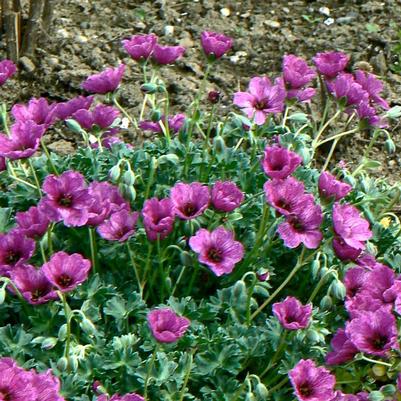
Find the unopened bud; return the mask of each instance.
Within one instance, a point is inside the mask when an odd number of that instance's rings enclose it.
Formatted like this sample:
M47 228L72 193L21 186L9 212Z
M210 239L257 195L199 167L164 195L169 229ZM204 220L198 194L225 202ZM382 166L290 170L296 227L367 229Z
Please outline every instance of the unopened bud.
M220 92L216 91L213 90L208 93L208 101L213 104L215 104L219 102L220 100Z
M158 85L157 85L153 83L144 83L146 84L142 84L140 88L143 93L148 94L155 94L158 90Z

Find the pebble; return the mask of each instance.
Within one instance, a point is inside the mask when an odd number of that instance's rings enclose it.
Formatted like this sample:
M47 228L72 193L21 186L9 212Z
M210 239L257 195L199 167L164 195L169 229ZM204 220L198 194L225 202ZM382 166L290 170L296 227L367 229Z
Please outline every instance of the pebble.
M36 68L35 64L28 58L28 57L24 56L20 58L19 61L25 70L30 73L34 71Z
M323 7L319 8L319 13L324 15L326 16L330 16L330 9L327 7Z
M79 43L87 43L89 39L85 36L81 35L78 35L75 37L75 41Z
M348 24L352 22L355 18L354 16L344 16L346 17L341 17L337 18L337 23L342 24Z
M67 38L71 35L69 33L66 29L60 28L62 29L57 30L57 34L63 38Z
M220 14L224 17L226 17L230 16L231 12L232 11L228 8L223 8L220 10Z
M290 13L290 9L288 7L284 7L282 8L283 12L286 12L284 13L288 14Z
M174 26L170 25L166 25L164 29L164 34L167 36L172 36L174 33L174 28L175 30Z
M327 18L324 22L324 24L328 26L332 25L335 21L333 18Z
M264 24L272 28L279 28L281 25L279 21L271 20L266 20L265 19Z
M50 57L48 60L48 64L52 66L55 66L59 64L59 59L56 57Z

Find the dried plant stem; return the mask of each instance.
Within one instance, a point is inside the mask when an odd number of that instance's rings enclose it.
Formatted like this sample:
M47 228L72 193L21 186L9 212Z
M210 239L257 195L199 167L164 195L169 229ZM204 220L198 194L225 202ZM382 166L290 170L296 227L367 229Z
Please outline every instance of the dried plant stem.
M5 34L7 45L7 54L8 58L17 63L20 53L20 48L19 44L20 38L20 21L19 23L20 14L17 12L15 12L14 4L13 0L2 0L2 22L3 30Z
M22 54L28 56L33 56L35 52L40 34L43 30L42 16L43 14L45 4L45 0L31 0L30 4L28 21L26 25L23 41L22 50Z

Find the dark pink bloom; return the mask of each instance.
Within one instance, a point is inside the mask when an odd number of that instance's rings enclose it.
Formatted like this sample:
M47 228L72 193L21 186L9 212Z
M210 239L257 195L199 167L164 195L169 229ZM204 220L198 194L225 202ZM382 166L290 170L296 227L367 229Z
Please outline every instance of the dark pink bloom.
M364 286L369 276L369 271L361 267L354 267L346 271L344 278L344 284L346 288L346 294L348 298L351 298L358 294Z
M163 131L161 123L165 124L165 118L163 115L160 120L155 122L155 121L146 120L139 122L138 127L145 131L151 131L157 133L162 133ZM179 131L183 126L185 122L186 118L184 114L178 114L169 117L167 119L169 131L175 133Z
M201 32L201 41L202 47L204 51L207 56L213 59L217 58L218 59L222 57L226 53L230 50L233 44L233 40L232 38L220 33L213 32L207 31Z
M391 312L383 308L373 312L365 312L356 317L346 325L346 333L348 337L359 351L378 356L386 357L391 349L399 349L399 345L397 339L398 332L395 318Z
M12 160L23 159L30 157L36 152L40 144L40 141L45 131L44 125L38 125L32 121L18 121L11 126L11 137L4 134L0 134L0 156L2 156Z
M217 277L224 274L228 274L232 272L235 266L235 264L242 260L244 253L244 248L240 241L234 241L234 233L221 226L211 232L205 229L199 229L196 234L189 239L189 244L192 250L199 254L199 261L209 267Z
M39 99L32 98L28 103L28 105L22 104L17 104L12 107L11 113L17 122L26 122L30 120L34 121L37 125L43 125L47 128L49 126L55 121L56 117L55 112L57 105L56 103L49 104L46 98L37 98Z
M132 36L129 40L127 39L123 40L122 43L124 48L127 52L134 60L139 61L145 60L149 58L153 51L154 47L157 42L158 38L155 34L140 34Z
M273 313L279 321L284 328L288 330L295 330L302 329L306 328L309 324L312 313L312 304L303 305L297 298L288 296L284 301L277 303L273 304Z
M363 101L368 101L370 95L363 89L361 85L355 82L352 74L346 73L339 73L335 79L327 83L328 89L333 96L339 100L344 99L346 106L357 105Z
M306 88L304 89L291 89L287 90L287 99L295 99L300 102L306 102L313 98L316 94L316 89L314 88Z
M173 202L168 198L160 200L156 198L152 198L145 201L144 206L142 211L143 221L147 236L152 241L159 239L163 239L172 232L175 218L175 212Z
M1 156L0 157L0 172L6 171L7 169L6 158Z
M18 226L18 230L26 236L33 239L38 238L43 236L47 230L50 222L46 214L45 214L37 207L31 206L28 211L24 212L16 212L16 221Z
M100 236L106 240L124 242L128 240L136 231L136 225L139 215L138 211L132 213L124 209L111 214L110 218L98 226L97 230Z
M327 78L331 78L335 77L338 73L343 71L347 65L349 61L349 56L342 52L325 52L323 53L317 53L313 60L316 66L319 73L327 77Z
M220 211L226 212L230 212L238 208L244 199L244 195L240 189L236 185L236 184L230 181L220 182L222 181L217 181L213 186L211 192L211 202L216 209Z
M160 309L156 309L148 313L147 317L148 323L153 335L157 341L164 343L170 343L175 342L183 336L190 325L189 319L177 315L172 309L168 308L164 308Z
M265 282L265 281L269 280L270 276L270 272L268 270L262 269L256 273L256 275L257 279L261 282Z
M365 291L362 291L356 295L352 298L345 300L345 307L351 319L358 317L368 312L374 312L380 309L387 310L390 314L392 309L392 304L385 304L382 300L377 298L373 298L370 294Z
M181 57L182 57L185 52L185 48L181 46L162 46L158 44L155 44L151 57L154 62L160 65L165 65L170 64L174 62Z
M283 179L287 177L295 171L298 166L302 163L302 158L298 154L283 147L277 146L266 146L264 153L264 157L261 163L265 174L274 179Z
M338 236L334 236L332 244L335 255L341 260L344 261L354 261L358 258L362 251L362 249L358 249L350 246L346 244L344 240L340 237Z
M209 187L197 182L194 182L189 184L181 183L177 183L170 191L170 197L173 203L177 216L185 220L193 219L201 215L206 210L209 205L210 199Z
M35 249L35 241L26 237L23 233L18 230L14 230L6 234L0 234L0 275L8 275L15 267L24 263L32 257Z
M50 260L41 267L45 276L57 289L63 292L68 292L74 290L76 287L87 279L89 271L91 268L91 262L88 260L83 258L80 254L76 253L70 255L62 251L53 254Z
M87 223L89 215L88 209L91 205L93 201L88 192L84 177L80 173L69 170L59 176L51 175L46 178L42 187L47 196L43 198L39 204L39 209L52 221L63 221L66 226L82 226Z
M354 261L358 264L357 265L365 268L369 270L371 270L379 266L385 266L377 261L374 256L368 253L364 252Z
M377 113L376 109L370 105L368 101L361 101L356 108L356 111L359 118L364 121L369 125L374 126L381 128L385 128L389 125L388 124L385 119L381 118Z
M331 374L328 370L322 367L316 367L315 362L309 359L305 360L301 359L298 363L288 374L295 394L300 401L329 401L333 399L335 395L334 391L335 381L336 383L335 376Z
M333 224L335 233L345 242L345 244L353 248L363 250L365 247L365 242L372 237L372 233L369 228L369 222L360 216L360 214L357 208L349 204L343 204L335 203L333 209Z
M325 198L339 200L343 198L352 190L352 186L341 181L336 179L333 175L327 172L323 172L320 176L318 182L318 186L320 195Z
M75 112L72 116L80 125L83 129L90 131L96 126L102 129L109 128L113 123L120 115L119 110L113 107L102 104L99 104L91 111L85 109L81 109Z
M397 381L396 383L398 391L401 392L401 373L399 373L397 377Z
M55 117L60 120L64 120L69 118L77 111L83 109L89 109L93 101L94 96L79 96L68 101L59 103L55 106L54 113Z
M35 389L36 397L35 401L65 401L64 397L61 396L60 393L61 388L60 381L57 377L53 375L50 369L43 373L38 373L32 369L29 373L31 374L32 383Z
M43 270L35 268L34 266L28 265L22 265L15 268L11 271L11 278L14 283L23 296L30 304L35 305L42 304L58 298L57 293L54 291L53 286L45 276Z
M284 103L286 96L286 92L284 86L279 83L272 85L271 81L266 77L253 77L249 83L248 92L235 92L233 103L237 106L241 108L244 113L258 125L263 125L266 120L266 116L270 113L276 114L282 112L284 108Z
M346 394L340 391L336 391L335 396L331 401L358 401L361 399L357 396L352 394Z
M336 333L331 341L331 348L334 350L326 355L326 363L329 365L337 365L342 364L349 361L353 359L358 352L358 350L353 344L348 337L344 329L339 329Z
M303 87L308 84L316 77L316 73L314 69L310 68L305 60L301 58L294 55L286 55L283 59L283 64L282 68L283 72L283 77L286 85L287 85L292 89L298 89Z
M10 60L7 60L7 59L0 62L0 86L4 85L7 80L12 76L14 75L17 70L17 69L14 63Z
M110 67L100 73L89 76L82 84L82 88L89 92L93 93L104 94L115 91L118 87L122 79L125 69L125 65L121 63L118 67L114 68Z
M380 96L383 89L383 82L374 75L368 72L358 70L354 72L355 77L355 81L362 86L363 89L369 93L369 97L373 102L381 107L386 110L389 109L389 105L387 101Z
M134 393L130 393L122 396L118 394L114 394L110 399L107 395L102 395L98 397L96 401L146 401L143 397L139 395Z

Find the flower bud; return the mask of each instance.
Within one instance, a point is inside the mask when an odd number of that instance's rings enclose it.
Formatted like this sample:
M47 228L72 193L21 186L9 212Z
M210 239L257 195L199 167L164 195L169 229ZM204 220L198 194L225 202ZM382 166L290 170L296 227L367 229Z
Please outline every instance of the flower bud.
M183 265L188 267L193 266L193 261L192 257L189 252L185 251L184 251L180 253L180 260Z
M385 385L380 388L380 392L386 397L392 397L396 392L396 388L395 386L391 384L386 384L388 385Z
M117 182L120 177L121 173L121 171L120 164L117 164L110 169L109 173L109 177L112 182Z
M69 366L73 372L76 372L78 369L78 360L76 356L71 356L68 358L68 362Z
M128 170L124 172L122 178L122 182L127 185L130 186L134 185L136 180L136 176L135 175L131 169L128 169Z
M232 293L235 299L238 300L239 300L245 297L246 299L246 286L244 282L245 281L240 280L236 282L233 288L233 292Z
M81 134L80 133L82 132L82 128L78 122L76 120L72 119L69 119L65 120L66 124L69 129L75 133Z
M0 304L1 306L4 302L6 297L6 292L4 284L0 289Z
M59 329L58 334L58 338L60 341L64 341L66 339L67 333L67 324L63 324Z
M157 85L153 83L144 83L146 84L142 84L140 88L143 93L148 94L153 94L157 93L158 89L158 85Z
M213 145L214 149L217 154L223 154L225 151L226 147L224 139L220 136L216 136L213 140Z
M324 310L330 310L332 308L333 304L331 297L329 295L325 295L322 299L320 303L320 307Z
M58 360L57 364L57 368L61 371L66 371L68 367L68 359L66 357L62 357Z
M330 292L336 299L343 300L345 297L346 293L346 289L344 285L341 281L337 280L336 280L332 282L330 286Z
M269 393L266 387L263 383L260 382L256 385L255 390L256 394L260 399L265 400L267 399Z
M377 377L382 377L386 375L387 371L385 367L382 365L376 364L372 366L372 370L373 374Z
M152 109L151 118L150 116L151 121L156 122L160 121L162 117L162 114L160 110L156 109L154 109L153 111Z
M219 102L220 100L220 92L216 91L213 90L208 93L208 100L211 104L215 104Z
M43 350L49 350L55 347L58 341L58 338L54 337L49 337L43 340L41 347Z
M369 395L369 400L372 401L381 401L385 399L384 395L379 391L372 391Z
M89 319L85 318L80 322L80 326L81 328L86 334L91 335L95 335L97 332L96 328L92 322Z
M396 148L396 147L393 140L390 138L388 138L385 142L385 148L387 152L391 154L395 152Z

